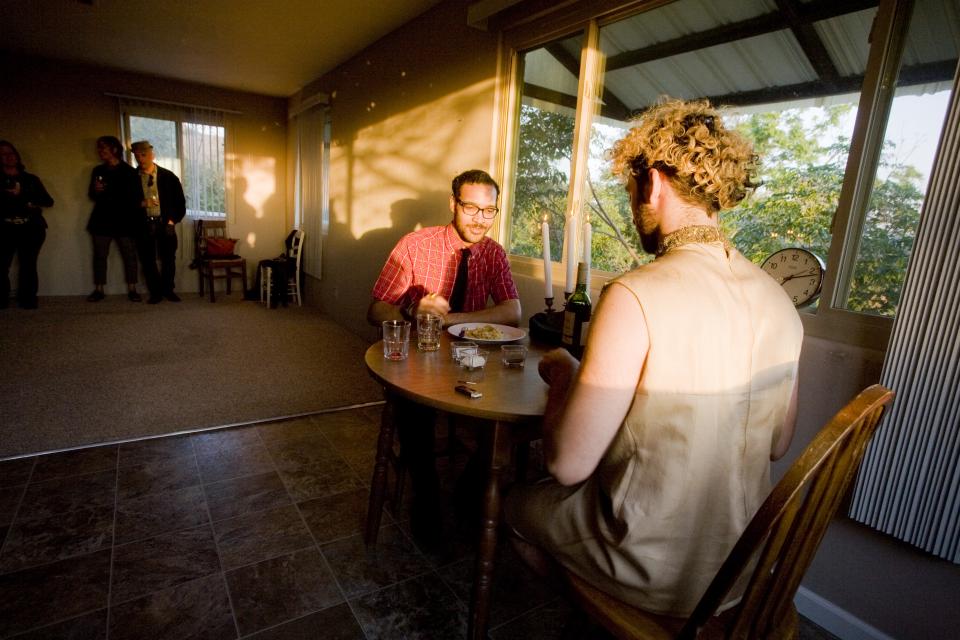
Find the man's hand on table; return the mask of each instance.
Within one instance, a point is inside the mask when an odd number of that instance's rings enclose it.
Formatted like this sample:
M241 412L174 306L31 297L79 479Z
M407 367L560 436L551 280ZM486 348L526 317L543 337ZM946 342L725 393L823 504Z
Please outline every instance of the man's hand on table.
M432 293L420 299L417 305L411 310L411 314L414 319L418 313L429 313L439 315L443 320L444 325L446 325L446 317L450 312L450 305L447 299L437 293Z

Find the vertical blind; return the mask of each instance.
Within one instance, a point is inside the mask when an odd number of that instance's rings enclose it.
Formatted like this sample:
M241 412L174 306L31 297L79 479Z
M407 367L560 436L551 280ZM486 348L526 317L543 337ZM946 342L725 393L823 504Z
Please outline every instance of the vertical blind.
M881 377L881 383L897 392L897 398L867 452L857 479L849 515L856 520L952 562L960 564L960 188L960 98L958 94L959 66L947 115L908 270Z
M318 105L301 112L296 117L298 141L298 175L299 193L297 193L300 228L304 230L303 267L304 272L316 278L321 278L322 248L322 223L325 205L324 196L324 130L326 119L326 106Z

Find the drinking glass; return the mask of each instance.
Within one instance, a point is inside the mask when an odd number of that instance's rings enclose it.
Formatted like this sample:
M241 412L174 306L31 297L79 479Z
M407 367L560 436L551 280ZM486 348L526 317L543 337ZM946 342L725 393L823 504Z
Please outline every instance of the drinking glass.
M456 341L451 343L451 356L454 361L459 364L463 355L476 353L478 346L476 343L467 341Z
M525 365L525 361L527 353L527 347L524 345L501 345L501 360L504 367L511 368L523 368Z
M417 316L417 339L418 349L422 351L435 351L439 349L442 320L440 315L429 313L419 313Z
M383 343L383 353L385 359L397 361L404 360L408 357L411 322L403 320L389 320L382 323Z

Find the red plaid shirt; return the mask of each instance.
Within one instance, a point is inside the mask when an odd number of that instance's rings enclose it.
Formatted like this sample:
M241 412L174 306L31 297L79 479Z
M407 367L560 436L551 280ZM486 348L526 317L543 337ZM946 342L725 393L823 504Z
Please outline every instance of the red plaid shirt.
M404 308L431 293L436 293L449 300L455 281L463 244L452 223L445 226L430 227L405 235L392 250L373 289L373 298ZM488 296L496 303L519 297L514 283L505 251L499 244L485 236L481 241L470 247L470 259L468 265L468 282L463 312L471 312L486 308Z

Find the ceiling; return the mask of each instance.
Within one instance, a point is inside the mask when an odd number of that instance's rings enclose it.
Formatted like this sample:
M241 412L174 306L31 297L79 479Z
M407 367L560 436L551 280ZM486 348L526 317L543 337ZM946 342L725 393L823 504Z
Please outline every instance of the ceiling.
M289 96L314 79L341 64L371 44L442 0L285 0L276 3L259 0L75 0L0 0L1 50L47 58L87 63L273 96Z

